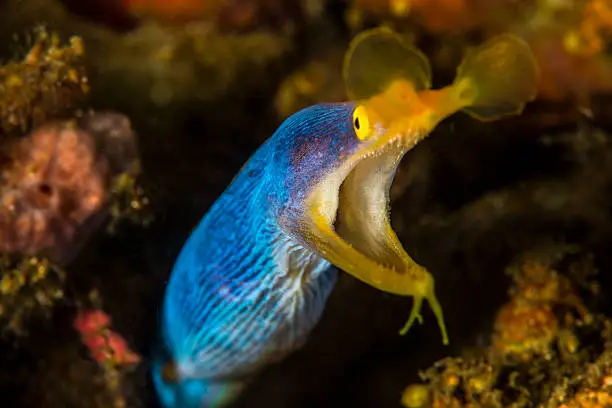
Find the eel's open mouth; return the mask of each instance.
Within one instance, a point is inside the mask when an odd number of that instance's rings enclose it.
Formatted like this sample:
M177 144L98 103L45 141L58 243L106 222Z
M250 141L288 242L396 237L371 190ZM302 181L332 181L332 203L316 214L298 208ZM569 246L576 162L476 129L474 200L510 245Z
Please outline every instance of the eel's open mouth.
M391 137L384 135L370 147L358 153L347 161L343 166L327 177L311 195L307 209L307 217L311 219L316 250L338 267L368 283L387 291L405 295L412 294L412 290L404 284L408 275L412 275L412 279L418 281L419 269L423 269L415 263L404 250L390 224L389 190L401 159L420 137L417 133L409 136L397 134Z
M360 152L348 160L346 164L323 180L307 200L306 215L310 222L303 238L318 253L330 262L354 277L377 289L394 294L414 297L414 303L409 319L400 333L404 335L414 321L421 321L420 310L423 299L427 299L438 321L444 344L449 344L441 307L434 292L434 279L426 269L414 262L404 250L390 224L389 190L398 166L404 154L426 134L418 131L407 134L397 134L390 138L384 136L370 148Z
M334 228L339 237L364 255L385 267L400 272L404 271L405 267L404 257L405 253L390 224L390 214L389 191L398 166L406 150L388 144L380 152L376 152L361 159L350 171L341 184L338 193L339 198L336 213Z

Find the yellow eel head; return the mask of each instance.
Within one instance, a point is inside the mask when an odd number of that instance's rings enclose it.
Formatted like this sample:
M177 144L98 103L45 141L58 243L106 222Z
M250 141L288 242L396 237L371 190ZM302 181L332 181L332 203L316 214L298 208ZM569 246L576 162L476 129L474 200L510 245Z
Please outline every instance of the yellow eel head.
M331 115L342 124L338 126L325 125L308 147L300 149L300 167L322 169L302 193L301 222L293 225L294 236L330 262L356 278L380 290L394 294L414 297L414 306L408 322L401 333L405 333L415 320L421 320L419 312L423 300L427 300L437 318L445 345L448 341L441 307L436 298L433 276L408 255L390 225L389 190L398 165L405 153L423 139L445 118L460 110L484 122L520 113L526 103L535 99L539 73L529 46L521 38L511 35L500 35L467 53L452 84L437 90L431 90L431 72L426 56L386 27L363 32L354 39L345 58L344 75L349 94L356 103L344 104ZM334 130L334 136L326 136L329 130ZM351 125L350 133L342 130Z
M427 299L436 315L443 335L444 343L448 342L441 308L435 296L433 277L425 268L414 262L404 249L390 223L389 190L398 165L405 153L429 133L442 117L421 102L411 82L401 80L395 82L382 93L361 103L354 104L351 121L356 146L338 162L341 163L323 176L306 195L304 206L304 223L299 234L301 239L316 252L333 264L363 282L385 292L415 297L415 305L405 332L415 319L420 320L419 310L423 299Z

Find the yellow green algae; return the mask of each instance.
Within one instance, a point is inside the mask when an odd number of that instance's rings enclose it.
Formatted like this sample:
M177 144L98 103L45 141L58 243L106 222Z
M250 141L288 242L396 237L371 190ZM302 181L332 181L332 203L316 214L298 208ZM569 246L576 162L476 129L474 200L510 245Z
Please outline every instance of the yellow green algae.
M84 48L80 37L72 37L67 45L61 44L58 35L40 28L33 31L34 44L24 57L17 61L9 61L0 67L0 114L2 130L5 135L17 132L24 132L43 123L56 115L65 114L66 110L75 106L87 93L89 88L82 64Z
M0 262L0 313L1 335L20 336L27 334L27 328L33 318L42 319L49 318L55 305L64 298L65 271L47 259L35 257L26 257L19 260L4 254Z
M420 374L423 383L411 385L405 389L401 402L406 407L468 407L481 406L494 407L593 408L608 406L612 401L611 375L612 363L610 346L612 321L604 315L590 312L581 297L596 297L600 294L592 257L573 246L552 245L538 250L531 251L518 258L507 271L513 280L509 293L509 301L498 310L493 332L488 347L471 350L461 357L448 357L439 361ZM561 264L565 270L556 270Z

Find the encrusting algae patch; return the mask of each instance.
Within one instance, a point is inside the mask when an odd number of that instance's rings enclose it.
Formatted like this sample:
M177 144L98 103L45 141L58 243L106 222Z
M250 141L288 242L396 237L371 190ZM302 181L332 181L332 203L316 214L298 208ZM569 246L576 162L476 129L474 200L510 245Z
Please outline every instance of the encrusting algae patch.
M509 291L509 300L498 312L489 346L481 350L474 350L467 357L449 357L441 360L420 374L424 384L413 384L406 388L401 400L406 408L430 407L453 408L483 406L516 408L535 406L545 408L603 408L612 403L612 351L610 347L612 337L612 321L605 316L590 312L583 299L597 297L600 292L595 280L596 273L590 256L584 254L576 247L558 245L523 254L508 270L514 282ZM556 270L562 265L563 270Z

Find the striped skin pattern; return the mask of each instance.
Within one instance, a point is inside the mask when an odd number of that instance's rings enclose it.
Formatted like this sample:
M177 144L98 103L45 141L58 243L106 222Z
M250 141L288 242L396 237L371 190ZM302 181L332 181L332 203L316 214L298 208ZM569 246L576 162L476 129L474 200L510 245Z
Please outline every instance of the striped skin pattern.
M309 192L328 175L339 167L345 159L357 151L359 142L354 133L352 119L354 103L316 105L305 109L288 118L248 161L227 189L213 205L190 236L176 262L167 287L163 306L161 332L165 351L177 368L178 382L165 383L160 372L165 360L160 354L153 359L153 379L162 404L167 408L218 407L229 403L240 390L245 380L271 362L277 361L301 346L320 318L337 278L337 270L328 262L307 248L300 238L300 233L308 233L304 223L304 202Z

